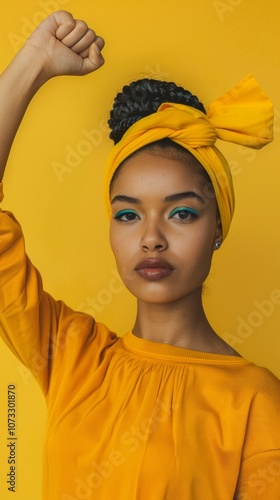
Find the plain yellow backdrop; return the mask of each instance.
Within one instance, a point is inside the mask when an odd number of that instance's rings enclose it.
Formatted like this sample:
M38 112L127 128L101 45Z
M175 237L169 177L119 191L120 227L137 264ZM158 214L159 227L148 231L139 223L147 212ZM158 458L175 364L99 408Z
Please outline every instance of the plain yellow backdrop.
M133 325L135 302L125 290L118 276L108 242L108 222L105 215L102 191L104 164L111 146L106 123L114 95L126 83L141 76L173 80L197 94L206 105L229 89L248 73L253 73L275 105L275 142L259 153L232 145L218 144L232 165L236 194L236 212L230 233L222 247L215 255L212 270L204 291L205 306L214 328L244 356L269 369L280 377L280 286L279 197L280 175L278 158L280 130L279 62L280 48L279 27L280 5L277 0L270 0L267 6L260 0L198 0L194 2L161 0L124 1L102 0L15 0L1 5L0 30L0 72L4 69L34 27L50 12L61 8L84 20L107 40L104 52L106 64L99 72L83 78L64 77L50 81L33 100L17 136L5 178L5 198L3 206L14 212L24 228L28 253L41 272L47 290L73 307L93 314L121 335ZM10 498L5 477L7 471L7 386L15 383L17 395L17 500L40 500L42 470L41 461L46 410L40 390L29 374L1 342L0 347L0 498L5 500Z

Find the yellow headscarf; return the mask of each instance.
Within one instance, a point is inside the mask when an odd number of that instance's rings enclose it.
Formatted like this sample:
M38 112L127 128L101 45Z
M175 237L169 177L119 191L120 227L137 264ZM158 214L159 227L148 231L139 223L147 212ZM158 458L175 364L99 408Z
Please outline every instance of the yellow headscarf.
M230 169L227 161L215 145L217 138L242 145L257 149L261 148L273 140L273 108L272 104L252 75L248 75L232 89L214 102L208 107L207 115L196 109L186 105L171 103L163 103L156 112L139 120L128 129L120 141L113 148L108 160L105 178L105 197L109 214L111 212L109 191L112 178L115 172L122 162L132 154L144 146L164 138L168 138L190 151L206 170L212 182L220 213L224 239L227 235L234 211L234 193Z

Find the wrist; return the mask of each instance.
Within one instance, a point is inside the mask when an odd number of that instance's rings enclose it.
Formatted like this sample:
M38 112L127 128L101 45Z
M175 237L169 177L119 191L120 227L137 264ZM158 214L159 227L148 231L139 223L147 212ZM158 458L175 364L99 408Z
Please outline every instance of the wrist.
M17 54L9 66L6 71L8 77L10 81L11 87L15 84L22 96L31 98L38 91L40 87L44 85L50 77L48 77L44 67L43 57L36 48L26 42L22 49Z
M27 84L31 88L36 91L43 85L52 77L47 74L46 68L46 64L44 55L43 51L35 47L27 41L21 50L21 54L19 54L21 58L22 71L23 71Z

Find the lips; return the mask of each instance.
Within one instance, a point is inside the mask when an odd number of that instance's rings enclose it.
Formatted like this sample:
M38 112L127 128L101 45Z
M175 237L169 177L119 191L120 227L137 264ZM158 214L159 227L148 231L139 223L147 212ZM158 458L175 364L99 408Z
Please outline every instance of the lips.
M164 278L170 275L174 269L168 262L163 259L151 258L150 259L146 259L140 262L135 268L136 272L145 279L150 280L159 280Z

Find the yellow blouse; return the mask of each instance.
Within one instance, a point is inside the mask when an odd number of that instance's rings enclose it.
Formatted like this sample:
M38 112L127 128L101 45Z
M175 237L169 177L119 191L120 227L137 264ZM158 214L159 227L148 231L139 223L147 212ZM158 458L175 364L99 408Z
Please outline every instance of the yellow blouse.
M10 213L0 211L0 259L1 279L0 302L0 331L4 340L19 359L31 370L41 386L48 406L48 418L44 462L43 500L280 500L280 382L272 373L242 358L194 351L140 339L129 333L120 338L89 316L72 310L43 291L41 277L26 255L21 228Z

